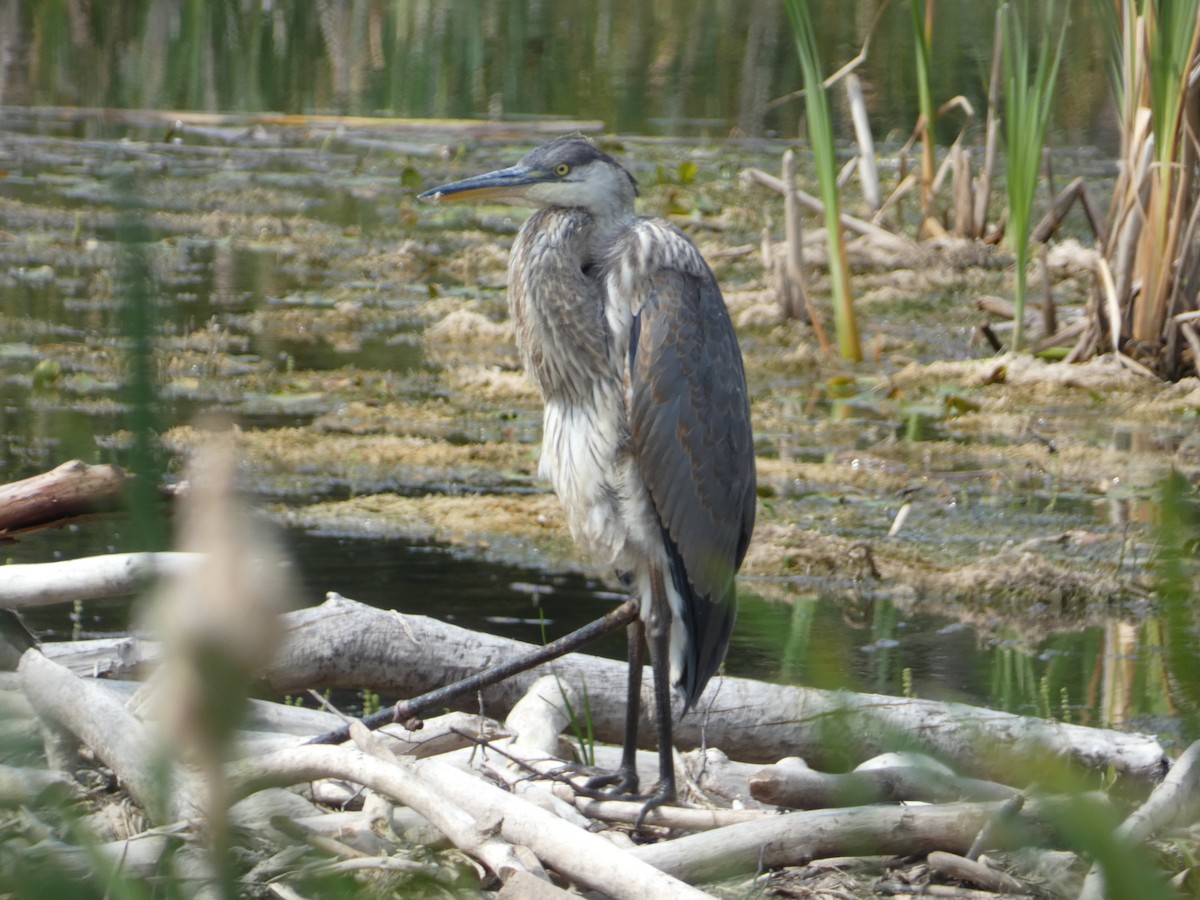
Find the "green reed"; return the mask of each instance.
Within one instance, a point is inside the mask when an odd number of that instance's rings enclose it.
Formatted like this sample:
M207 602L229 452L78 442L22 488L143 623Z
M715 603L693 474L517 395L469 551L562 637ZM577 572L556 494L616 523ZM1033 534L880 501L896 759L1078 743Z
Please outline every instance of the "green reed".
M1033 209L1042 163L1048 121L1066 34L1066 16L1059 14L1057 0L1048 0L1042 7L1042 35L1034 64L1029 3L1022 18L1014 4L1005 4L1002 17L1005 82L1005 122L1009 211L1007 237L1016 258L1015 316L1011 350L1022 350L1024 342L1024 321Z
M814 158L824 212L829 245L829 267L839 353L843 359L859 361L862 357L851 289L849 268L844 233L842 229L837 164L831 110L822 74L818 43L807 0L786 0L785 4L793 29L805 87L807 133Z

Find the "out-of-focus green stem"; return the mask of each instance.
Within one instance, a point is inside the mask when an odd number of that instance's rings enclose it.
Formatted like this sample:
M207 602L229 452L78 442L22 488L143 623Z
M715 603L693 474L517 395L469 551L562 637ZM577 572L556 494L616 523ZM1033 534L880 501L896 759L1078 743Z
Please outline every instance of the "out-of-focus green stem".
M135 187L130 175L120 181L120 194L126 201L120 222L121 260L120 326L126 354L125 373L122 395L127 411L127 427L132 438L128 454L128 467L135 477L127 481L126 497L133 536L132 545L143 550L159 550L167 548L169 535L163 526L158 492L164 467L158 443L160 395L157 386L155 339L157 332L157 300L146 250L150 241L149 231L132 198Z
M932 53L932 28L935 0L910 0L915 48L916 78L921 119L922 156L920 188L921 192L922 228L933 213L933 183L935 175L934 140L934 123L935 113L932 96L931 81Z
M829 266L839 353L842 358L855 361L861 360L861 349L853 303L844 234L840 221L840 203L837 180L837 162L835 153L831 111L823 80L817 43L807 0L786 0L786 6L794 32L804 80L808 136L814 157L824 210L829 246Z
M1029 237L1031 232L1033 204L1042 167L1042 158L1051 103L1066 34L1066 18L1057 16L1057 0L1047 0L1043 7L1043 35L1035 67L1031 67L1031 40L1020 15L1012 4L1005 4L1003 19L1005 86L1005 125L1007 144L1009 213L1007 237L1016 258L1015 315L1011 349L1015 351L1023 350L1027 271L1030 257ZM1057 21L1059 29L1055 40L1054 26Z

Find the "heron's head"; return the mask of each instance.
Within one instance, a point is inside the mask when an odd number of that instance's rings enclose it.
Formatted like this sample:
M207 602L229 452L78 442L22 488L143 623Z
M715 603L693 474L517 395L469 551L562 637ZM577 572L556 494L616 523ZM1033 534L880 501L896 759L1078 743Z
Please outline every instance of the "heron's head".
M581 208L602 219L632 215L637 191L635 179L620 164L582 137L570 136L557 139L534 149L513 166L438 187L420 194L420 199L459 200L482 198L498 198L538 207Z

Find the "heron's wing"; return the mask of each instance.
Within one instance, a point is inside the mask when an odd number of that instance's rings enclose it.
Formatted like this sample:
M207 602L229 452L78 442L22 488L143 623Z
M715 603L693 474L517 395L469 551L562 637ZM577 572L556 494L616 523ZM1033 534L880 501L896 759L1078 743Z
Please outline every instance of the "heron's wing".
M637 289L640 308L634 310L629 351L629 421L634 455L654 503L675 564L674 580L684 598L684 620L690 636L681 685L690 706L725 657L735 613L734 577L747 549L755 517L755 467L748 398L741 356L729 316L714 276L690 242L675 229L659 228L659 234L672 244L662 254L671 264L646 268Z

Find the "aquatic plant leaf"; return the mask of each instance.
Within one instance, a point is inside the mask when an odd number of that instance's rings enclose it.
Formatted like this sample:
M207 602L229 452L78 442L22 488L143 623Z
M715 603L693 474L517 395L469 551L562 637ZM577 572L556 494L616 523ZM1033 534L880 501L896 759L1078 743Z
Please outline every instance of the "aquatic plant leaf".
M413 166L406 166L401 174L401 182L402 186L408 189L416 191L424 190L424 180L418 171Z

